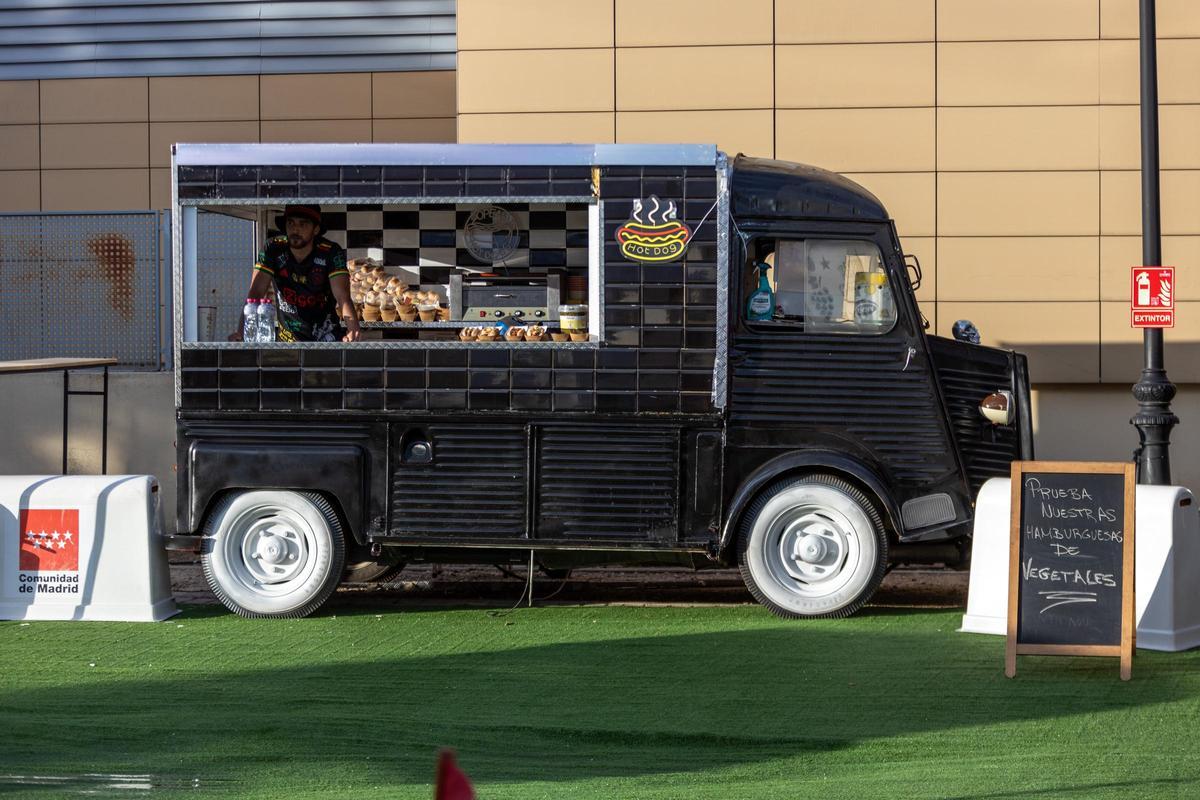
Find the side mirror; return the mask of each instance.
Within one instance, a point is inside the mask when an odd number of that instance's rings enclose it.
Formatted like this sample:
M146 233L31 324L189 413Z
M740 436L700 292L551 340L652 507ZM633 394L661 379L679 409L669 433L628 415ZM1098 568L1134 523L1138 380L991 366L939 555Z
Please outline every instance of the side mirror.
M978 345L981 340L980 333L974 324L969 320L957 320L952 327L952 334L954 339L960 341Z
M910 275L910 282L913 292L920 288L922 281L922 272L919 260L915 254L906 254L904 257L906 267Z
M994 425L1011 425L1015 416L1015 405L1012 393L1006 390L1000 390L989 395L979 403L980 413L990 422Z

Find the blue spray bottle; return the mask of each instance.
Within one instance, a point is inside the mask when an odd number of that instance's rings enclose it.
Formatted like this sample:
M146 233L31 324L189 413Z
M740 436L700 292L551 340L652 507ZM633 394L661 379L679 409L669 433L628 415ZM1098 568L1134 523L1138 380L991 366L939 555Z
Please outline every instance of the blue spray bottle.
M769 320L773 317L775 306L774 293L767 275L772 266L763 261L756 261L755 266L759 271L759 285L749 296L747 304L746 316L747 320Z

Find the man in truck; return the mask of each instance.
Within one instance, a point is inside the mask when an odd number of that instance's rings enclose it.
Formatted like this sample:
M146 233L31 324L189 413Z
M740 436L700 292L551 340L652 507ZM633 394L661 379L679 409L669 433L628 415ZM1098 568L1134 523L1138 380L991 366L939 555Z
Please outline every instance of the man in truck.
M291 204L285 207L284 214L276 219L276 224L284 233L268 240L256 261L248 297L258 299L274 293L278 304L277 337L278 341L358 341L361 335L356 313L351 300L345 251L337 244L323 237L321 211L318 205Z

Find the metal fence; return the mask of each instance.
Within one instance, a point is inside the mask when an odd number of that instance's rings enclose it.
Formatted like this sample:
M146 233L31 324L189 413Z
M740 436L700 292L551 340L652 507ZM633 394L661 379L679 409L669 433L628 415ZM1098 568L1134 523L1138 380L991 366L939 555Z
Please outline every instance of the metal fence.
M170 316L169 213L137 210L133 212L45 212L0 214L0 360L58 357L116 357L124 367L139 369L169 369L172 349ZM214 307L214 323L222 330L234 330L255 250L253 222L211 213L200 214L199 239L202 245L203 302Z

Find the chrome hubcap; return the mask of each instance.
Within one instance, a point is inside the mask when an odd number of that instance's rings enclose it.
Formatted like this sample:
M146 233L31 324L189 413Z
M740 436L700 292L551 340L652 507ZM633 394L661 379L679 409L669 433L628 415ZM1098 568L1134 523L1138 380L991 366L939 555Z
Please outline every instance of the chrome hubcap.
M836 508L814 503L795 506L785 510L776 517L769 533L764 554L767 567L778 584L792 593L813 597L824 596L838 591L850 580L864 556L860 539L854 523Z
M227 542L227 560L234 575L240 583L255 590L288 591L292 585L307 579L315 565L316 542L312 526L301 516L286 509L261 507L246 512L233 524Z
M291 580L304 568L308 555L308 548L304 537L290 524L277 518L266 518L252 525L243 542L243 558L247 569L257 582L269 584Z
M829 548L826 540L819 535L810 533L805 535L797 541L796 552L796 559L809 564L819 563L825 556Z

